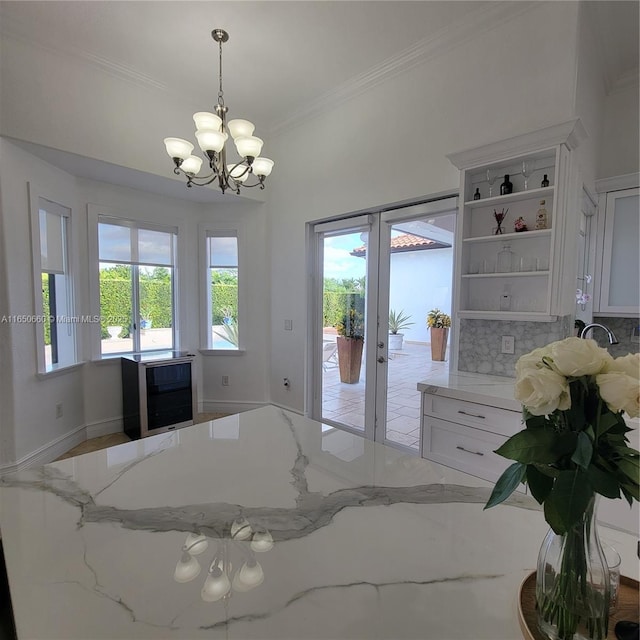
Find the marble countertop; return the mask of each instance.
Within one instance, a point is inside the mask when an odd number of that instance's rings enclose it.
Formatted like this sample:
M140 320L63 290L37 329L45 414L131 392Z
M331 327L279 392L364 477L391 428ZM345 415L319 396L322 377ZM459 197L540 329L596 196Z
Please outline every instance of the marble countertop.
M460 372L445 372L433 372L428 378L418 383L417 387L419 391L488 405L521 412L521 404L514 399L514 392L515 378Z
M0 483L0 524L19 639L171 639L223 638L231 640L265 639L469 639L514 640L520 637L515 611L518 585L535 567L538 550L547 528L534 500L519 493L507 503L483 512L491 485L475 478L273 407L266 407L5 476ZM637 577L636 537L603 527L603 537L617 547L623 558L623 573ZM227 586L220 572L229 570L230 592L220 599Z

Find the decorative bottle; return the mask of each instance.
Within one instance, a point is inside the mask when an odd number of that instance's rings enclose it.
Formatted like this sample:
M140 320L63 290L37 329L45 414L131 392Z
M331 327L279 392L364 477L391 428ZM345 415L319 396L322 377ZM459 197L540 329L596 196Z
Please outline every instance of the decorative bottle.
M510 249L510 244L506 243L503 246L502 250L498 252L497 261L497 271L503 273L507 273L512 271L513 259L513 253Z
M548 229L548 220L547 211L545 207L545 200L540 200L540 208L537 212L536 217L535 229Z
M513 186L509 179L509 175L505 174L504 178L504 182L500 185L500 195L502 195L511 194L513 190Z
M479 200L481 199L481 195L479 191L479 188L476 188L476 190L473 196L473 200Z
M500 299L500 311L511 311L511 296L510 289L509 285L505 285L502 293Z
M547 175L548 174L544 174L543 179L541 183L541 188L544 188L549 186L549 181Z

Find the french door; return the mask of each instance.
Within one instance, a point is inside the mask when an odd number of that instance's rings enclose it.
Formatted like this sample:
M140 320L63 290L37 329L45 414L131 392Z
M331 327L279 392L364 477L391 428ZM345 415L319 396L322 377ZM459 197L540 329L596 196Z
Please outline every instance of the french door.
M419 381L448 370L448 361L435 363L431 361L426 315L435 306L450 314L452 301L453 247L458 198L448 197L411 206L366 214L334 221L317 223L310 228L310 246L312 281L310 306L313 310L310 329L309 357L310 369L306 411L314 418L332 426L362 434L368 438L418 453L420 449L420 395L416 387ZM362 356L349 350L356 340L341 341L340 332L364 334ZM399 323L398 335L389 335L390 310Z

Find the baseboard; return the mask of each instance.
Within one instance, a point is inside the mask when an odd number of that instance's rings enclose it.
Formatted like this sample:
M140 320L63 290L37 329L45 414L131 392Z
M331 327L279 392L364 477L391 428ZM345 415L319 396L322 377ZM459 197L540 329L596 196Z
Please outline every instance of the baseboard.
M266 406L270 403L260 403L241 401L224 401L202 400L202 413L219 413L236 414Z
M78 427L40 447L12 464L4 465L0 467L0 476L9 473L36 466L44 465L54 460L79 444L83 443L86 439L86 430L84 424Z
M122 416L118 418L113 418L99 421L92 423L86 425L86 439L89 439L106 435L123 432L123 421Z
M273 406L304 417L305 417L305 413L301 411L285 405L272 402L270 404Z

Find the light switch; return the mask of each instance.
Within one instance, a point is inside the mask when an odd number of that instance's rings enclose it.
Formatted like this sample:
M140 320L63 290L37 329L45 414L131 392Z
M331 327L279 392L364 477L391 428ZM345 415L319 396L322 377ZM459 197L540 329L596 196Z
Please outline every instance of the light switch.
M284 330L288 331L292 331L292 320L290 319L285 319L284 322Z

